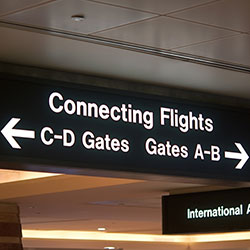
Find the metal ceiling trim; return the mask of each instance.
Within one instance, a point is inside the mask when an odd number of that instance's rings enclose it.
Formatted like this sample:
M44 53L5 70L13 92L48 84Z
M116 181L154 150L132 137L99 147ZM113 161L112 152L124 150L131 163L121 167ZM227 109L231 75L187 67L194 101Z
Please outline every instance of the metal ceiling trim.
M74 40L77 40L91 43L128 50L140 53L148 54L165 58L184 61L186 62L198 64L227 70L236 71L244 73L250 74L250 66L247 66L238 64L230 63L223 61L205 57L195 56L197 55L183 53L171 50L161 49L153 47L145 46L138 44L109 39L97 36L82 34L78 33L74 33L66 31L41 27L27 25L0 20L0 26L5 27L28 31L50 35L57 36Z

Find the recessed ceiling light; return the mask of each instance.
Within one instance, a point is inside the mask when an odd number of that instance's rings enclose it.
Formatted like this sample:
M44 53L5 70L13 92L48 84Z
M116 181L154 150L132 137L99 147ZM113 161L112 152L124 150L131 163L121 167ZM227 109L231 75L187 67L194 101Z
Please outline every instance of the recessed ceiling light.
M104 247L104 249L110 250L114 250L116 248L114 247Z
M106 231L106 228L104 227L100 227L99 226L98 231Z
M71 19L76 22L78 22L83 21L85 17L83 16L85 15L74 15L70 17L72 18Z

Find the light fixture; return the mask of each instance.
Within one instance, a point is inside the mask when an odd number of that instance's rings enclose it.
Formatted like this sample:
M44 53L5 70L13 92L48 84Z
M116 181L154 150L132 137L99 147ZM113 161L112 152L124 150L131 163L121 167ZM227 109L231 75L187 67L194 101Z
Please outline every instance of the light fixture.
M83 21L85 17L83 16L85 15L72 15L71 18L73 21L78 22Z
M116 248L111 246L109 247L104 247L104 249L111 250L117 249Z
M214 242L227 241L250 240L250 231L242 232L227 233L209 234L185 235L164 235L142 234L136 234L114 233L93 232L87 231L83 231L61 230L30 230L22 229L23 239L54 239L61 240L59 239L68 240L87 240L110 241L117 241L140 242L146 242L177 243Z
M0 169L0 184L5 183L17 182L21 181L25 181L34 179L38 179L50 177L57 176L61 174L48 173L42 172L22 171L14 170Z
M108 230L104 227L100 227L99 226L98 231L105 231Z

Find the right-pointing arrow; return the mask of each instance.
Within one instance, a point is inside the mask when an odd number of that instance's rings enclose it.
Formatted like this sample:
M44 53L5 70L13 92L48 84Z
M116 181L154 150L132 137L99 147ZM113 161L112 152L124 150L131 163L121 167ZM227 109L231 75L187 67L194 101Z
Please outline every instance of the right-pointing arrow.
M249 157L248 155L240 143L235 143L236 147L238 148L240 152L231 152L225 151L225 158L234 159L238 159L240 160L238 164L237 164L235 168L238 169L242 169L244 165L247 161Z

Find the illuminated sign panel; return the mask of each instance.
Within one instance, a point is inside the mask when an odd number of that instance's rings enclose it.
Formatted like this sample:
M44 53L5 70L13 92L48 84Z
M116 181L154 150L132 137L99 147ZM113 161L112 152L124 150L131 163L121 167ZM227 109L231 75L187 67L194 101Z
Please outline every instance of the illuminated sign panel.
M99 88L92 88L75 85L67 86L41 84L18 81L9 81L1 79L2 85L0 103L0 156L2 160L14 160L19 162L71 166L81 169L87 168L155 174L250 181L250 166L248 161L250 149L249 140L249 112L245 110L230 110L222 108L201 105L168 98L117 91L110 91Z
M250 188L242 188L244 189L239 189L219 191L206 192L187 194L167 196L163 196L162 201L163 223L163 234L201 233L224 232L250 230Z

